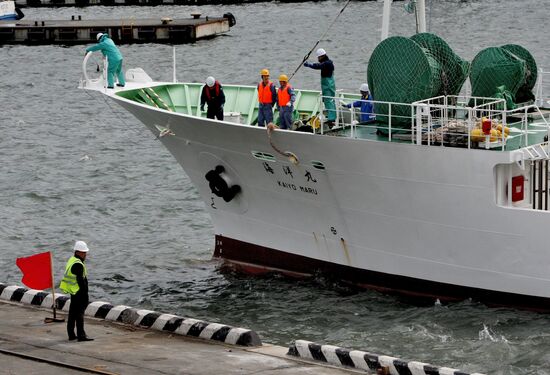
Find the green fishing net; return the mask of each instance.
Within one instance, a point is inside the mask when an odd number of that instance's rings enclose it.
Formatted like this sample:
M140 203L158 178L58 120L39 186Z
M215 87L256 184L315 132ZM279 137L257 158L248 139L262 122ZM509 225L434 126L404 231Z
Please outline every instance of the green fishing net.
M532 91L537 81L538 72L537 65L534 58L529 51L521 46L513 44L509 44L501 47L507 50L519 58L525 61L526 65L525 78L525 82L518 90L515 97L515 103L521 103L535 100L535 97Z
M472 96L496 98L500 96L507 91L510 96L515 99L518 92L526 83L526 73L527 69L525 61L506 49L501 47L489 47L478 53L471 64L470 80L472 88ZM504 92L501 90L504 86Z
M401 103L409 103L441 95L457 95L468 75L469 64L454 53L445 41L434 34L422 33L409 38L396 36L385 39L374 50L369 61L367 72L369 86L374 100ZM375 103L375 112L379 122L388 122L390 111L392 126L406 128L410 126L411 110L410 106L382 104Z

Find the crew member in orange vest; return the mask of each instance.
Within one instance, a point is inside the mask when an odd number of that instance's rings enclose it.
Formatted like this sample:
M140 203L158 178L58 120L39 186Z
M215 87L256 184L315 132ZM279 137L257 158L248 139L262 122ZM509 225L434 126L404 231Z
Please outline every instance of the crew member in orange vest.
M206 85L203 87L201 95L201 106L200 104L201 111L204 111L204 106L206 103L208 107L207 112L207 118L212 119L216 118L219 120L223 120L224 117L223 108L225 101L225 97L222 86L219 81L210 76L205 81Z
M279 78L280 87L278 91L278 95L277 106L279 111L280 129L291 129L292 123L292 115L294 107L293 107L295 100L295 94L293 89L288 83L288 78L285 74L281 74Z
M277 100L277 95L275 86L269 79L269 69L262 69L260 73L262 80L258 85L257 89L258 91L258 100L259 104L258 119L258 126L265 127L269 123L273 122L273 107Z

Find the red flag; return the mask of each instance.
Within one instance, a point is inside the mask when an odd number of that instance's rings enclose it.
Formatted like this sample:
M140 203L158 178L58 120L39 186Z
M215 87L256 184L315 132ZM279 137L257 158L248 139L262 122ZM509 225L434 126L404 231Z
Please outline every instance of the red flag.
M33 289L37 289L41 290L51 288L53 283L52 279L51 256L49 251L27 257L17 258L16 260L16 264L21 270L23 274L22 283L28 287Z

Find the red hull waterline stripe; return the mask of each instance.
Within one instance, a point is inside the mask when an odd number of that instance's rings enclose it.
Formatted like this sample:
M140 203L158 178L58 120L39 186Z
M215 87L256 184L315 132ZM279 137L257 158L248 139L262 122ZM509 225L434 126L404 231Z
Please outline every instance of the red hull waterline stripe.
M455 285L419 279L341 265L294 254L225 237L220 235L216 235L214 257L222 258L229 262L233 269L244 272L256 274L272 272L278 272L295 277L307 277L320 272L346 282L365 288L377 290L384 293L403 295L409 297L445 301L462 301L470 298L491 306L510 307L542 312L550 312L550 299L542 297L523 295Z
M287 354L293 356L309 360L320 361L339 366L345 366L365 370L370 373L376 373L386 367L390 375L469 375L469 374L456 369L445 367L438 367L425 363L413 361L408 362L393 357L374 354L367 352L342 348L330 345L323 345L303 340L298 340L291 345ZM474 375L483 375L478 373L473 374Z
M166 331L176 334L221 342L228 344L244 346L262 346L261 341L257 333L249 329L241 328L189 318L168 314L159 313L154 311L134 308L122 305L114 306L106 302L97 301L89 303L84 314L89 317L96 318L162 331ZM37 290L29 289L17 286L10 286L0 283L0 300L23 303L50 309L53 305L52 294ZM55 301L57 309L68 313L70 304L70 296L57 293Z

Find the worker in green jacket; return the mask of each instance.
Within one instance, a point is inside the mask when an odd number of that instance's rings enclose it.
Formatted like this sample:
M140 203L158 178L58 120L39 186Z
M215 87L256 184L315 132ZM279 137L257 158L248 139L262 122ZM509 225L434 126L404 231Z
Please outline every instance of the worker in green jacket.
M334 71L334 65L331 59L329 58L324 49L320 48L316 52L318 59L318 63L311 63L306 61L303 66L322 71L321 72L321 86L324 106L327 111L327 125L332 128L334 126L336 118L336 108L334 98L336 94Z
M117 86L124 87L125 83L124 73L122 69L123 61L122 55L108 34L98 33L96 37L98 42L98 44L86 48L86 52L101 51L103 55L107 58L108 68L107 74L108 88L114 88L114 77L116 76L118 80Z
M65 268L64 276L60 284L60 289L64 292L70 294L71 297L69 309L69 314L67 322L67 329L69 340L86 341L92 341L93 339L87 336L84 329L84 313L89 302L88 289L87 270L84 262L89 250L85 241L76 241L74 247L74 255L68 261ZM76 324L76 336L74 331Z

